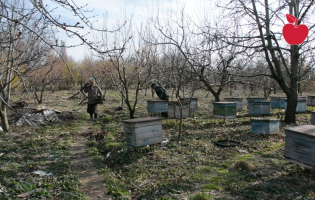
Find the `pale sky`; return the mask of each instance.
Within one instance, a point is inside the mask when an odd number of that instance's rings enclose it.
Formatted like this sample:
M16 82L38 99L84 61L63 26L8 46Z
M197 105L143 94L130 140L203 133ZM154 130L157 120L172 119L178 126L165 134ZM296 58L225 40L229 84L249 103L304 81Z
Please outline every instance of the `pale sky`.
M116 24L116 20L126 11L128 13L134 13L134 19L135 23L139 22L144 21L148 18L148 15L152 12L151 8L155 9L158 1L161 9L170 10L181 10L181 5L185 4L185 9L188 14L193 17L199 17L201 12L205 13L209 12L209 14L213 13L214 5L213 1L209 0L158 0L160 1L152 0L88 0L75 0L74 2L79 6L83 6L89 4L84 8L93 11L85 14L88 16L96 16L95 18L91 18L92 21L96 21L96 23L102 23L104 14L108 16L108 22L109 26ZM43 0L43 5L48 4L49 8L58 8L54 10L53 15L57 17L60 15L60 22L70 24L74 24L78 21L72 13L53 3L49 0ZM89 51L83 46L80 47L72 48L67 50L68 55L70 55L77 60L83 59L84 55ZM68 38L65 33L59 32L58 36L61 40L65 40L67 45L78 44L80 43L80 40L76 38ZM90 31L86 28L83 30L79 30L82 35Z

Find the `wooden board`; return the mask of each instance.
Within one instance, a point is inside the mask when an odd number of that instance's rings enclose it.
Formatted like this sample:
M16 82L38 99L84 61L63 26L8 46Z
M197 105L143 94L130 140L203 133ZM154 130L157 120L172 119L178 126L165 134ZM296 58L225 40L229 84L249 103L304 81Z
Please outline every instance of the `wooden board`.
M236 109L237 103L233 102L215 102L213 103L214 111L214 117L217 118L227 119L236 118Z
M271 108L285 108L285 102L286 98L284 97L271 97Z
M168 118L180 118L180 107L178 102L169 102L168 105ZM186 118L190 116L190 108L189 104L182 104L182 118Z
M224 101L227 102L233 102L237 103L236 110L237 112L241 112L243 109L243 98L224 98Z
M150 113L154 113L167 112L167 101L164 101L160 100L156 101L150 100L151 101L147 101L147 111Z
M136 137L139 137L139 135L144 134L152 134L152 135L156 132L161 132L162 130L162 126L161 124L157 124L155 125L154 125L138 127L135 128L135 127L124 126L124 130L126 134L127 133L136 134Z
M315 112L313 110L311 113L311 124L314 125L315 125Z
M248 103L251 102L264 102L265 100L265 98L260 98L256 97L258 98L246 98L247 102L247 106L248 108Z
M135 148L149 145L161 143L163 142L163 137L156 137L150 138L146 138L142 140L137 140L133 137L126 137L126 143L127 145L132 147Z
M279 132L279 120L259 119L251 119L252 133L259 134L274 134Z
M315 167L306 164L304 163L299 162L299 161L288 158L285 157L285 160L289 162L291 162L295 164L300 165L302 167L304 167L309 169L313 169Z
M196 111L197 109L197 100L199 99L195 98L183 98L181 99L180 99L182 103L189 103L190 105L190 112Z
M306 99L301 97L300 96L297 103L296 112L299 113L305 113L306 111L307 106L306 105ZM287 99L285 102L285 109L286 111L287 103Z
M315 106L315 96L307 96L307 106Z
M135 148L148 145L160 143L163 141L162 120L162 118L152 117L146 117L144 118L140 118L128 120L124 120L124 126L126 142L128 146L131 146Z
M248 107L249 115L269 115L270 113L271 108L270 106L270 102L248 102Z
M311 166L315 166L315 126L313 125L304 125L302 126L297 126L285 129L286 138L285 149L285 157L286 157Z

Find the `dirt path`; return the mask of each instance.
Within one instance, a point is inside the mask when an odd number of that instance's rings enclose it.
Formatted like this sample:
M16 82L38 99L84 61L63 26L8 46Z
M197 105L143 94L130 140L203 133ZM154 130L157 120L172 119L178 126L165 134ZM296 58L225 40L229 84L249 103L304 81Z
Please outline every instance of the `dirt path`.
M86 150L86 142L87 142L86 138L85 138L81 136L77 136L79 137L75 138L75 142L71 146L71 156L75 158L74 159L72 163L72 170L77 173L78 173L79 177L79 181L81 182L80 191L82 191L86 197L87 199L91 200L102 199L106 200L110 200L111 198L106 195L106 191L105 184L103 181L101 176L97 173L97 169L93 166L93 162L88 156Z

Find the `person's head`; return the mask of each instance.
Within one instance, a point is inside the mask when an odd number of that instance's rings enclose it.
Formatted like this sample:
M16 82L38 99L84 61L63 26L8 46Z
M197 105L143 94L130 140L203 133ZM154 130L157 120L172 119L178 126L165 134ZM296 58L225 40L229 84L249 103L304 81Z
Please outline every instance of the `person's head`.
M154 88L156 84L154 82L151 86L151 88Z
M90 78L89 81L90 85L93 86L95 85L95 81L94 78Z

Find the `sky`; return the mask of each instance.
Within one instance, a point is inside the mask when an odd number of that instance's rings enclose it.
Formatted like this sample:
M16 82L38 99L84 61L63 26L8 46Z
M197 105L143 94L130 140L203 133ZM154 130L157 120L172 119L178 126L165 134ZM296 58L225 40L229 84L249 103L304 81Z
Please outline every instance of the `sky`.
M113 26L117 24L117 20L125 13L129 14L133 13L134 24L139 24L143 21L145 21L152 12L157 9L157 1L160 6L160 10L164 11L171 10L181 10L181 5L185 5L186 12L191 16L195 18L200 17L201 10L204 13L210 12L209 14L213 13L214 3L210 0L137 0L74 0L77 6L87 6L83 9L90 11L84 15L91 17L91 21L95 21L95 25L102 24L105 16L107 16L108 25ZM79 20L69 11L64 9L59 5L55 4L49 0L43 0L43 4L48 5L49 9L57 8L53 12L53 16L58 17L60 16L60 22L74 25ZM83 59L85 54L89 54L88 50L84 45L79 47L71 48L67 50L68 55L72 56L75 60L79 60ZM77 38L70 38L62 31L58 31L57 35L61 40L66 41L66 45L73 45L80 44L80 40ZM87 34L90 30L86 28L77 30L82 34ZM88 38L92 39L92 34L88 34Z

